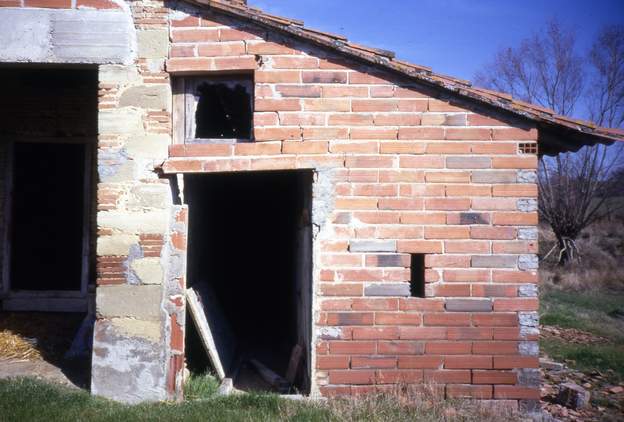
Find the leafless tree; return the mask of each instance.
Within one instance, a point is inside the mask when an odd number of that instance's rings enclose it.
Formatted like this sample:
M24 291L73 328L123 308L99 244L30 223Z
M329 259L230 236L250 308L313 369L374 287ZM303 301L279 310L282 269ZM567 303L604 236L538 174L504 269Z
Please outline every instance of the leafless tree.
M563 29L557 22L553 21L548 24L543 32L525 40L517 47L506 48L498 52L492 62L476 75L476 82L489 88L503 91L523 100L551 108L560 114L575 115L580 100L585 93L588 116L601 126L621 127L624 121L624 26L613 26L604 28L597 38L585 61L576 51L574 32ZM618 165L622 148L608 148L602 144L591 147L585 147L576 153L561 153L554 157L540 157L538 180L540 190L539 209L541 218L550 225L558 241L560 265L575 259L580 259L575 240L583 229L604 216L607 211L605 206L611 187L611 174Z
M603 29L592 47L589 56L594 71L588 87L589 115L590 119L601 126L612 127L621 127L624 123L624 26L608 26Z

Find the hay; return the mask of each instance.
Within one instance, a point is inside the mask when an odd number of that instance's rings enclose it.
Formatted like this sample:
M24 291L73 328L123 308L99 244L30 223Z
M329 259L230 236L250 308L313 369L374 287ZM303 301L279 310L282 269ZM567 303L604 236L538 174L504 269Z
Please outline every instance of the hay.
M0 360L4 359L19 360L41 360L42 358L41 352L37 348L37 340L33 338L26 338L7 329L0 330Z
M68 349L83 317L81 314L31 313L0 313L0 360L10 359L15 360L26 360L33 361L37 360L58 361L62 359L64 354Z

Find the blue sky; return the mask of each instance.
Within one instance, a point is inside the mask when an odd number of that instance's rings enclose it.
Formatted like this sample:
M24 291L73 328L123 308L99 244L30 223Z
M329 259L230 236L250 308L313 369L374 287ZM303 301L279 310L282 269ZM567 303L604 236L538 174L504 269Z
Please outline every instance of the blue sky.
M307 26L347 36L350 40L371 46L395 51L398 58L432 67L434 71L461 78L472 80L476 71L493 57L498 48L516 45L523 39L542 28L549 19L557 18L563 25L578 30L578 48L583 51L588 49L600 28L605 24L624 23L624 0L385 0L249 0L249 4L275 14L304 20Z

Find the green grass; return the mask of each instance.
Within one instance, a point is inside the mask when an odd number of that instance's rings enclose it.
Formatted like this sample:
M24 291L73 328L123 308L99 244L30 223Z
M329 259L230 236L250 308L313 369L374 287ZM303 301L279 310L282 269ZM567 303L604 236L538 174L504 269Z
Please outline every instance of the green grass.
M616 379L624 379L624 320L611 317L609 314L616 310L624 310L624 294L611 292L569 292L552 290L543 293L541 297L541 323L545 325L577 329L608 338L610 344L573 344L560 340L550 338L541 340L541 346L546 353L553 358L560 361L567 360L574 362L571 366L584 370L596 370L605 371L612 368Z
M95 422L174 421L294 421L300 422L343 421L402 422L421 421L426 422L459 421L472 422L519 421L519 417L503 411L480 408L473 403L441 400L421 392L399 398L390 395L359 399L320 401L295 401L282 399L274 395L243 394L174 403L155 403L135 405L126 405L91 396L87 392L51 384L28 378L0 380L0 422L75 421ZM198 396L211 393L214 383L205 379L190 381Z
M213 376L209 374L192 374L187 381L184 388L185 399L190 400L205 399L213 397L216 393L219 387L219 381Z

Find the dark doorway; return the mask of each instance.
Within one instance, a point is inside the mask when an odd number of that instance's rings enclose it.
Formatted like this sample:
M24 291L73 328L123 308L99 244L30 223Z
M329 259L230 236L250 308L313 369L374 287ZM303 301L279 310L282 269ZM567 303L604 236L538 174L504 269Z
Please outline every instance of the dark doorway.
M20 143L14 144L12 213L11 236L11 290L81 290L83 258L85 172L85 144L33 143Z
M230 366L225 368L226 376L234 378L235 387L248 390L271 390L254 376L249 361L259 361L282 377L286 374L292 350L296 344L304 350L302 362L294 384L297 392L305 393L309 392L309 364L311 341L311 284L312 248L311 225L312 171L279 171L185 176L185 196L189 205L188 285L204 291L208 288L221 311L222 323L227 326L236 340L235 355ZM202 360L193 358L199 354L189 338L187 356L190 366Z

